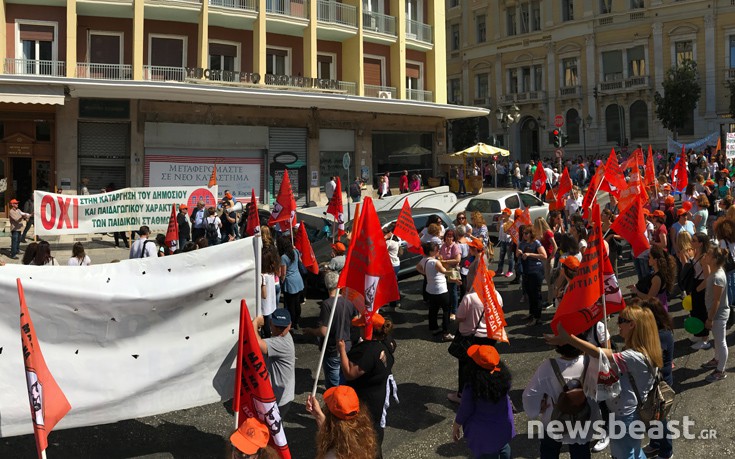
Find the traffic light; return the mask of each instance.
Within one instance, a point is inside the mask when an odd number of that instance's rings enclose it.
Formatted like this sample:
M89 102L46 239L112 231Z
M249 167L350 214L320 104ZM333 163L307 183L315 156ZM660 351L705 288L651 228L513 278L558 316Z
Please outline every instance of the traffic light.
M594 98L598 98L598 88L595 86L593 90L593 94Z
M554 147L558 148L562 146L562 140L561 131L558 129L553 129L552 134L554 139L553 144L554 142Z
M561 146L564 147L568 144L568 137L565 133L561 133Z

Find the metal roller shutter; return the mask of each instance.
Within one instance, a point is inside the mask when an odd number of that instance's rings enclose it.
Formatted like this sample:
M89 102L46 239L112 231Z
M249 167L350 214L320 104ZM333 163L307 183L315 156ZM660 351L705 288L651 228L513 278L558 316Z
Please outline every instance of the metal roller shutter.
M270 177L269 189L271 197L271 202L274 202L280 188L283 171L288 168L294 196L298 206L304 206L307 201L307 128L269 128L269 143L268 158Z
M78 152L80 173L79 178L89 178L89 189L93 194L113 183L117 189L129 186L130 131L130 124L126 122L122 123L94 122L79 122L78 127L79 142Z

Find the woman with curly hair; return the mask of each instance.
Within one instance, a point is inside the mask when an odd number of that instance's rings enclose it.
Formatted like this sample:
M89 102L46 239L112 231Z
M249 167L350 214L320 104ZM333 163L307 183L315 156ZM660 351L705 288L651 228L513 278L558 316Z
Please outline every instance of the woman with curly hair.
M718 247L727 250L731 257L735 260L735 221L726 218L718 221L714 228L714 235L718 242ZM727 284L727 295L729 300L729 304L735 304L735 269L728 270L724 268L726 270Z
M641 281L630 287L634 295L643 300L645 300L657 298L668 312L668 294L672 291L677 273L675 260L659 246L653 246L650 251L649 256L649 265L652 269L652 273Z
M325 391L323 398L328 409L324 413L319 403L312 395L307 396L306 409L316 420L318 429L316 440L317 446L316 459L375 459L377 452L377 442L371 419L365 406L361 404L354 389L348 386L335 386Z
M482 214L478 211L474 211L471 216L472 232L472 236L478 238L482 239L483 243L487 245L489 241L489 234L487 225L485 220Z
M700 194L697 198L697 209L694 213L692 222L693 221L695 228L695 232L707 232L707 223L709 216L709 211L708 209L710 205L708 198L705 194Z
M465 376L466 384L463 390L460 405L453 426L453 439L458 442L463 434L473 455L478 458L491 458L510 459L511 455L510 441L516 435L512 407L509 394L512 384L512 376L507 366L502 362L496 349L492 346L474 344L466 351L470 359L467 364Z

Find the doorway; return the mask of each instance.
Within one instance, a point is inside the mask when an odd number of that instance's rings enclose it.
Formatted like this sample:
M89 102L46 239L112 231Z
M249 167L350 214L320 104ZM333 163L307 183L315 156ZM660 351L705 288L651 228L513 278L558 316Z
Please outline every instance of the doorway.
M521 121L520 138L520 144L521 160L524 162L528 162L539 157L540 156L539 143L539 130L537 121L532 117L526 117Z
M8 183L8 188L12 189L14 193L14 198L18 200L21 206L29 198L33 192L33 178L32 159L24 157L16 157L14 158L10 158L12 183Z

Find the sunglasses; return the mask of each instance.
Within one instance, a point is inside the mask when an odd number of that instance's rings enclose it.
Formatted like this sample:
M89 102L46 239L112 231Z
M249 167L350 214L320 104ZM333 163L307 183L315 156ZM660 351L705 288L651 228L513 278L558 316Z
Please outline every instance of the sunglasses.
M632 320L626 319L622 317L618 317L618 325L624 324L627 323L632 323Z
M458 217L458 220L466 220L466 217L465 216L462 216Z

